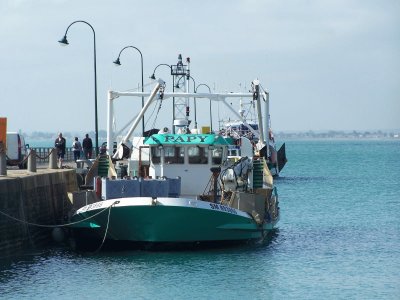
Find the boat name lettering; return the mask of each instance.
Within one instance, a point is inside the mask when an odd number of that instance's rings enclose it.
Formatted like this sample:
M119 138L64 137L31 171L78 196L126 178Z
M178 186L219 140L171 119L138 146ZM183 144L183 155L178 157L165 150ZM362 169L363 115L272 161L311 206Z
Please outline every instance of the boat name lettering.
M95 202L97 203L93 203L88 205L86 210L88 211L89 210L98 208L102 207L102 203L100 202Z
M196 140L201 140L198 142L203 143L204 143L206 138L206 136L180 136L176 137L174 136L170 136L166 135L165 138L164 142L192 142Z
M237 214L236 210L230 207L228 207L226 206L213 203L209 203L211 208L211 209L215 210L219 210L227 212L234 214Z

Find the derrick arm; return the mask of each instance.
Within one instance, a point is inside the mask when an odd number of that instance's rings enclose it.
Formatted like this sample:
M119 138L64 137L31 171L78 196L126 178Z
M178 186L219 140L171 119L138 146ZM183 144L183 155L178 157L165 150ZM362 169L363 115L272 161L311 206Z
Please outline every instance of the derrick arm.
M141 119L149 107L153 102L157 94L164 82L160 79L150 94L148 99L139 113L133 122L131 127L128 132L122 140L120 144L118 145L117 150L113 156L113 159L121 159L125 157L130 154L126 153L128 149L131 150L126 145L128 141L137 127L140 122ZM118 92L114 92L114 96L118 96Z

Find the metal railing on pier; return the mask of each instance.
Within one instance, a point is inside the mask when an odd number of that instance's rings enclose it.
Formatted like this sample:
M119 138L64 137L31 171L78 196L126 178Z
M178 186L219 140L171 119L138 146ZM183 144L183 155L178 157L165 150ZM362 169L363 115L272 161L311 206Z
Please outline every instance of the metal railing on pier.
M37 155L42 158L41 162L49 162L49 155L53 148L54 147L31 147L29 148L35 150ZM74 155L72 147L66 147L66 151L64 157L64 161L74 161ZM80 158L83 159L84 157L83 152L81 152L81 154ZM92 153L95 153L93 148Z

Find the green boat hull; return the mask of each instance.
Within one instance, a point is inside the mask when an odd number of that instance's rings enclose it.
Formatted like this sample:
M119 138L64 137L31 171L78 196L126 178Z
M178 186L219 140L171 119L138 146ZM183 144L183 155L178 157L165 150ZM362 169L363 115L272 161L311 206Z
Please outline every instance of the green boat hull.
M80 237L111 241L121 241L155 243L189 243L235 241L262 240L266 235L268 231L272 230L278 221L258 225L250 215L234 208L198 200L174 198L159 198L156 203L152 198L128 199L123 198L105 201L102 205L96 208L89 207L81 209L72 217L72 222L79 222L72 227Z

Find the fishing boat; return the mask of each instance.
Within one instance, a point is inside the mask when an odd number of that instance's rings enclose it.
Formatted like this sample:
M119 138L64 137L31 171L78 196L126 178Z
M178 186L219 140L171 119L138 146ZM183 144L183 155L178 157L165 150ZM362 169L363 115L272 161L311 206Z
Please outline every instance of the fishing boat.
M113 127L115 101L120 97L149 97L134 120L129 130L119 144L116 153L104 153L103 158L108 164L107 176L94 178L94 188L98 196L96 201L77 210L71 218L73 232L78 245L89 242L93 245L114 244L127 244L143 247L165 247L194 246L261 241L273 231L280 218L278 195L264 155L260 154L264 148L267 153L265 134L268 130L261 121L256 144L244 135L235 139L210 131L206 125L202 130L188 127L191 123L186 108L180 116L179 111L188 106L189 99L218 101L224 103L231 109L226 99L250 98L257 103L259 120L263 121L261 105L263 95L258 79L252 82L252 93L188 93L189 70L180 59L173 69L175 76L184 75L186 89L181 92L166 92L164 80L158 79L151 92L128 92L108 91L107 144L113 145L115 131ZM148 109L152 106L173 98L177 110L174 114L173 128L164 127L160 130L153 130L150 136L139 138L140 145L133 145L132 135ZM111 161L128 159L128 172L124 179L116 179L116 172ZM230 150L237 145L240 141L240 154L232 157ZM147 160L146 176L142 176L143 166ZM101 154L98 158L97 168L100 168Z
M240 156L240 137L246 137L251 141L253 145L257 145L259 138L259 123L256 116L257 114L255 110L255 103L252 99L249 103L243 103L242 99L240 99L238 114L240 115L240 119L235 119L221 120L222 125L220 131L220 135L232 137L236 142L236 147L232 147L230 150L230 156ZM268 141L264 147L268 147L268 155L266 155L266 149L261 149L261 155L264 155L271 174L275 177L279 176L287 161L285 147L285 143L282 144L278 151L277 147L272 129L270 124L268 124L268 134L266 137ZM269 92L264 91L263 101L269 102ZM269 116L268 118L269 122L270 122ZM269 108L269 103L267 105Z

